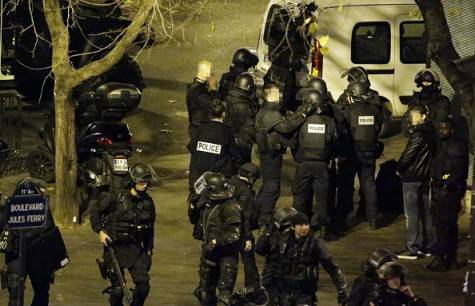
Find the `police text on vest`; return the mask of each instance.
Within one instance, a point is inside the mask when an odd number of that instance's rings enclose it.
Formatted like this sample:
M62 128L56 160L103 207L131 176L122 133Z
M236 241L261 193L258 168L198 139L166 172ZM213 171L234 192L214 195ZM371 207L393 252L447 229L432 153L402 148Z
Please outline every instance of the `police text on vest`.
M325 124L308 124L308 133L325 134Z
M210 143L206 142L198 141L197 147L196 150L199 151L214 154L219 155L221 152L221 145L217 144Z
M358 116L358 125L374 125L374 116Z

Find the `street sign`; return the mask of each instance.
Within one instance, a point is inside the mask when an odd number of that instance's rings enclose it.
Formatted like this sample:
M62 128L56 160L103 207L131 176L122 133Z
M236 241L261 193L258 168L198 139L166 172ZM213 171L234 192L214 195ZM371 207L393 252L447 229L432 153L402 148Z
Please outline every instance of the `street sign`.
M11 230L20 229L27 229L43 227L46 225L48 204L48 198L43 196L35 195L15 195L7 199L6 206L6 211L8 228Z

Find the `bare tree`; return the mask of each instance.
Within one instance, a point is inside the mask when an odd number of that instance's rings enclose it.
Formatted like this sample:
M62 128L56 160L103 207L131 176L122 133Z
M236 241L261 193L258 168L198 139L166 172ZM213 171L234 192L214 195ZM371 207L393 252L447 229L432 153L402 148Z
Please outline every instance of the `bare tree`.
M75 131L75 110L72 100L73 89L88 79L98 76L104 73L120 60L139 34L144 28L151 27L156 18L164 40L174 39L174 31L188 23L194 15L198 14L208 0L195 1L185 0L140 0L130 1L118 0L114 1L94 0L70 0L67 8L61 7L60 0L43 0L43 8L51 38L52 54L52 72L54 76L55 136L55 166L56 188L56 204L55 214L58 221L63 224L72 224L73 216L77 216L78 204L76 181L77 177L77 167L76 144L71 140L76 138ZM75 68L71 63L69 41L69 23L74 14L75 6L82 2L92 6L115 5L120 6L129 15L131 22L129 26L116 36L112 49L103 58L91 62L79 68ZM181 14L181 20L175 23L174 16ZM183 8L189 9L185 15ZM64 18L65 9L68 15Z

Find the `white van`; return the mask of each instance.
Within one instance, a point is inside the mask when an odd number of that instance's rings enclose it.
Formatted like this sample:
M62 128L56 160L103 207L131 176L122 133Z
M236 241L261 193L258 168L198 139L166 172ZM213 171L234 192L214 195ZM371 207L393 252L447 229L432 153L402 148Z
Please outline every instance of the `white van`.
M414 77L417 72L425 67L426 51L423 36L425 29L423 21L418 13L418 8L414 0L315 0L311 1L293 0L270 0L265 14L257 48L257 52L260 61L257 68L260 73L265 73L269 68L271 63L268 59L268 47L267 43L269 28L274 14L286 6L290 9L302 4L315 3L319 8L313 13L317 19L317 30L310 48L316 50L311 52L307 61L309 71L325 80L329 89L336 99L347 86L347 78L341 78L341 73L352 66L362 66L367 70L373 89L378 91L381 96L390 102L389 106L394 118L401 118L406 110L406 106L401 103L401 97L410 96L415 88ZM323 50L321 42L328 40Z

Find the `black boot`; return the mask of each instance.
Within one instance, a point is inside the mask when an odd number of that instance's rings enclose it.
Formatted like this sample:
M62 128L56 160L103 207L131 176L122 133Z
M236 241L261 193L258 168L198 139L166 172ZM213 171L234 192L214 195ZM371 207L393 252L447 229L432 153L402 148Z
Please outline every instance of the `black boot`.
M443 272L448 271L450 267L446 260L442 257L440 256L435 256L434 260L423 268L433 272Z

